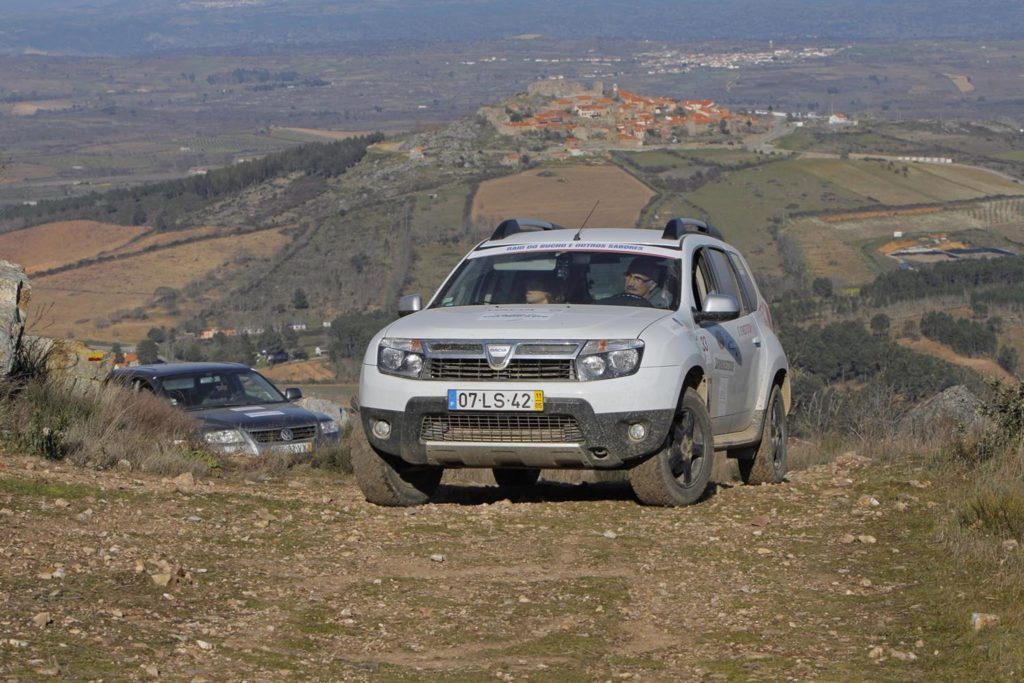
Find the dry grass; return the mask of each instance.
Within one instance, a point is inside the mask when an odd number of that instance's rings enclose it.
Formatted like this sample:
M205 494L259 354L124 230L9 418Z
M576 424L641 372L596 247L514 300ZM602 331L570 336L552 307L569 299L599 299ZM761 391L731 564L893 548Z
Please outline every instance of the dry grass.
M22 265L28 274L61 266L96 256L102 252L113 250L144 234L149 229L144 227L129 227L83 220L48 223L0 235L0 252L5 259Z
M1024 188L1019 184L990 170L982 168L955 164L944 165L940 164L916 164L915 168L923 174L927 174L936 179L938 185L946 183L963 188L964 194L987 195L1001 194L1006 195L1017 195L1024 194Z
M42 101L24 102L19 102L9 106L8 113L13 116L33 116L41 111L60 111L72 108L75 104L68 100L40 100Z
M923 338L916 340L900 338L896 341L902 346L909 348L917 352L936 357L959 366L969 368L990 379L1007 380L1012 380L1013 376L992 360L987 358L973 358L959 355L949 347L936 341Z
M152 300L154 291L158 287L181 288L190 283L221 271L245 254L260 258L274 254L288 242L289 237L277 230L212 239L75 269L49 276L36 278L33 282L33 307L35 314L29 324L34 334L64 334L70 331L80 337L99 338L141 339L149 328L164 321L149 320L121 322L108 327L103 323L115 311L145 306Z
M998 194L1023 194L1021 186L988 170L953 164L947 165L893 161L898 169L907 168L907 174L897 173L880 163L864 161L811 160L804 160L801 167L808 172L857 194L873 198L887 205L913 204L971 199Z
M645 185L618 167L610 165L595 166L581 165L528 171L512 176L495 179L482 183L474 198L472 214L473 221L488 220L495 224L502 219L512 217L530 217L551 221L569 227L580 226L599 199L600 203L588 222L588 227L633 227L639 218L640 212L654 193Z
M945 76L951 80L961 94L966 94L974 91L975 87L971 81L969 76L946 73Z
M149 247L161 245L215 235L224 229L216 226L207 226L183 230L146 234L115 249L109 249L109 253L113 254L138 252Z
M837 231L833 226L818 219L805 219L794 224L787 232L795 237L802 251L810 273L815 277L828 277L841 286L871 281L875 274L859 248L849 240L849 236Z
M346 131L297 127L284 127L272 126L271 131L271 137L285 137L287 139L292 139L295 135L304 136L311 139L318 140L329 140L334 141L372 134L373 131ZM287 134L283 136L279 133Z
M275 365L261 370L262 374L277 384L332 381L336 378L334 372L329 363L328 357L321 357L308 360L291 362Z
M11 163L3 168L3 172L0 175L0 185L7 184L11 184L28 180L53 177L56 172L52 167L40 164L26 163Z
M924 215L941 212L943 209L940 207L928 206L930 207L917 207L906 209L891 209L870 211L845 212L832 214L821 217L821 220L831 223L837 223L899 217Z
M938 513L917 530L941 542L945 560L934 568L938 573L974 577L985 583L985 595L994 602L988 611L999 612L1012 625L1016 619L1016 600L1024 591L1024 397L1024 391L1017 387L1005 388L997 386L982 411L989 420L970 425L953 424L948 418L937 418L934 423L911 431L897 431L895 396L884 388L864 393L858 399L833 396L803 409L793 425L813 435L806 439L790 438L789 471L830 462L840 454L851 451L872 457L872 468L894 468L902 482L889 496L901 501L904 511L927 498ZM999 651L1002 657L1016 646L1005 644L1008 649ZM959 624L949 626L959 633ZM966 608L954 606L952 612Z
M191 472L196 475L206 475L221 464L212 456L200 449L196 423L186 414L152 394L137 394L121 387L63 378L49 378L38 376L19 387L10 387L0 404L0 417L5 426L5 440L12 446L52 459L66 460L82 466L98 469L127 466L134 470L169 475Z

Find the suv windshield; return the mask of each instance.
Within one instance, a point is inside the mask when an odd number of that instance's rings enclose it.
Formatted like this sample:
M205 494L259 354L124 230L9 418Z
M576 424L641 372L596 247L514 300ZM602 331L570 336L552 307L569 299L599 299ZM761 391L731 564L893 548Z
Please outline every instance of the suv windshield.
M435 299L434 307L504 304L548 305L552 304L636 306L675 310L679 306L680 288L679 259L624 252L572 250L568 251L536 251L526 254L498 254L465 260Z
M187 408L202 408L251 405L256 404L286 402L285 397L268 381L256 372L250 371L226 372L222 370L169 376L160 380L163 392L173 404Z

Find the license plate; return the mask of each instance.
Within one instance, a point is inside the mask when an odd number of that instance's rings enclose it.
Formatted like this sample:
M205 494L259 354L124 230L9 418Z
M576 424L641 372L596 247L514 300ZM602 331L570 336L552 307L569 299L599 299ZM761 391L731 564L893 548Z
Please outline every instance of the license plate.
M288 453L307 453L312 451L312 442L300 442L302 443L280 444L271 447L275 452Z
M449 389L447 393L449 411L472 410L518 411L539 412L544 410L544 393L540 390L519 390L515 391L493 390L461 390Z

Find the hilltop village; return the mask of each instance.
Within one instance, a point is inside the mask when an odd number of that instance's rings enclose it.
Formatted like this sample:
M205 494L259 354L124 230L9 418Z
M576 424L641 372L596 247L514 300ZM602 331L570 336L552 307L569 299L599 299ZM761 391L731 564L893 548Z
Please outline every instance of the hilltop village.
M678 100L668 97L648 96L620 89L615 84L607 88L598 80L589 88L561 80L533 82L527 92L507 100L498 107L485 107L480 111L502 134L514 137L531 137L549 141L563 148L565 156L580 156L587 150L629 149L678 143L685 138L717 134L722 135L765 130L772 118L733 112L709 99L690 99Z

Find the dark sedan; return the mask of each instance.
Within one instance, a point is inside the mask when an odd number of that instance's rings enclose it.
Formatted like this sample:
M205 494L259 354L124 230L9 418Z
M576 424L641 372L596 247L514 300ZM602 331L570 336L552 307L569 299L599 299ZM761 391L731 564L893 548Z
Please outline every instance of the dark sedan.
M267 379L247 366L231 363L168 363L133 367L115 370L110 379L139 391L149 391L164 397L199 420L205 442L213 450L226 454L309 453L320 447L336 443L340 438L338 422L324 414L307 410L291 403L301 397L301 390L288 388L284 395Z

